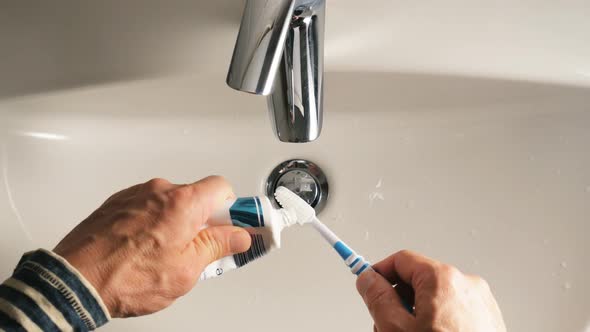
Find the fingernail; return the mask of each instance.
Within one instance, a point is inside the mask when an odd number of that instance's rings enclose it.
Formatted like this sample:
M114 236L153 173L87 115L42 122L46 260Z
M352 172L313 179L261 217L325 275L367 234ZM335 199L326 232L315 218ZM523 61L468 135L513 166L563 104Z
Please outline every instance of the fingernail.
M358 291L361 296L364 296L369 288L374 282L376 277L375 272L371 271L366 271L359 276L357 280L356 286Z
M244 230L239 230L232 233L230 237L230 250L235 253L241 253L246 251L250 248L251 240L250 234Z

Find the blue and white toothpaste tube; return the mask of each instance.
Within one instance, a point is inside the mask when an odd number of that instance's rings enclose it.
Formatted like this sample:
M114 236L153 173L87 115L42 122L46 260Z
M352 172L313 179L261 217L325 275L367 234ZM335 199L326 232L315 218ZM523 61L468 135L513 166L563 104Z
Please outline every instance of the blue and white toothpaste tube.
M207 222L205 227L212 226L231 225L245 228L250 233L252 240L251 248L247 252L226 257L209 264L201 275L199 280L204 280L220 276L229 271L241 267L275 249L280 248L281 243L280 238L280 234L283 229L296 223L296 217L291 213L286 210L274 207L266 196L258 196L256 197L246 197L228 201L223 208L215 212Z

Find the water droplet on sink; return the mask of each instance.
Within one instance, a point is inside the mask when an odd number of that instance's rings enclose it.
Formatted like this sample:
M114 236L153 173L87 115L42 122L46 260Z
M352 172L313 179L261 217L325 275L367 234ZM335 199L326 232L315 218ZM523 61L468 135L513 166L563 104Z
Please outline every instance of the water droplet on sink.
M562 261L560 264L561 268L563 269L567 269L567 265L568 266L566 261Z
M385 199L383 194L379 192L374 192L369 194L369 206L373 206L373 205L377 200L384 201Z
M416 205L416 202L413 200L408 200L406 203L406 208L410 209L414 209Z
M364 238L367 242L369 240L370 236L370 234L368 230L364 232L366 233L365 234Z
M254 295L247 300L247 303L250 305L254 304L258 302L259 302L260 289L256 289L254 292Z
M475 229L472 229L470 232L471 237L476 237L478 233L479 232Z
M379 178L379 179L375 187L377 189L382 187L382 178Z
M339 222L343 221L343 215L341 213L337 213L336 215L331 218L331 219L334 224L341 223Z
M572 286L571 282L565 282L562 287L563 287L564 290L567 291L571 289L572 287Z

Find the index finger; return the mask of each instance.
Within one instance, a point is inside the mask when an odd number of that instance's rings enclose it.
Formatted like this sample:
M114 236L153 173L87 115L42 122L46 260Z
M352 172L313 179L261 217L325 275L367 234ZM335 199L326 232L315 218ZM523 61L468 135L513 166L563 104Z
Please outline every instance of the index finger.
M420 285L417 276L424 271L431 271L441 263L439 263L427 257L408 250L402 250L373 265L373 268L386 278L392 282L398 280L400 280L410 285L415 289L419 288Z
M198 233L201 227L215 210L222 207L225 201L235 196L229 182L222 177L218 176L209 176L194 183L182 186L172 189L170 194L175 203L175 210L178 218L182 220L180 224L187 228L185 233L189 240L195 237Z

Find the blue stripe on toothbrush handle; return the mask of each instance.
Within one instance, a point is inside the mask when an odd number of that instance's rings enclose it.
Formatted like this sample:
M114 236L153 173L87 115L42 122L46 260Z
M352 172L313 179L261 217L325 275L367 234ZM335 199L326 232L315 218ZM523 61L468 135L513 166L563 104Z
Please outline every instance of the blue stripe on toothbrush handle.
M369 267L369 265L370 264L366 263L355 273L358 276L359 275Z
M346 245L343 242L339 241L335 243L333 247L343 260L345 260L353 254L353 251Z
M354 266L362 259L359 257L358 257L349 265L347 266L351 268Z

